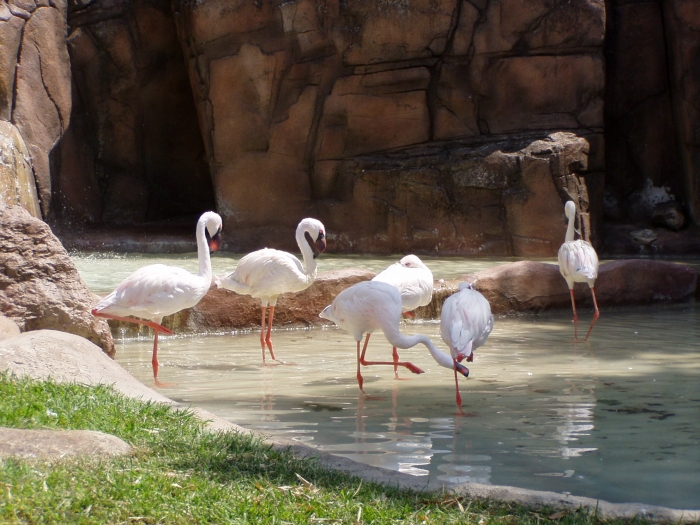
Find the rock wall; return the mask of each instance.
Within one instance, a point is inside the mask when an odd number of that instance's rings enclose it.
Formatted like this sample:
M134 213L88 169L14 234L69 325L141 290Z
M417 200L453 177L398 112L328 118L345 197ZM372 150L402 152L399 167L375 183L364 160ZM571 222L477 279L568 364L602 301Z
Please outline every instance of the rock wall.
M73 121L54 158L54 187L55 215L63 222L128 224L177 216L197 215L203 211L215 208L214 195L188 79L168 1L142 0L127 2L112 0L82 2L72 1L69 19L70 35L67 42L73 73Z
M66 24L67 6L65 0L14 0L0 3L0 120L12 122L18 129L29 151L40 204L44 215L50 213L51 193L51 177L50 154L69 125L71 105L70 65L66 44Z
M607 219L637 222L651 219L656 204L669 200L678 200L696 221L700 214L700 136L697 131L700 126L700 19L700 6L694 0L649 0L641 2L629 0L607 0L606 67L607 71L605 125L606 157Z
M603 62L604 10L601 0L574 0L566 4L545 0L524 3L514 0L432 0L363 2L340 0L282 2L267 0L254 4L246 1L206 0L201 2L175 1L179 36L184 45L218 201L218 209L231 231L271 224L294 225L300 216L313 213L329 224L329 233L343 232L341 250L373 251L445 249L459 252L460 227L453 227L448 240L441 244L443 224L466 214L446 198L442 204L429 193L446 193L440 173L460 171L450 152L459 150L464 161L464 140L478 146L536 131L542 139L551 131L568 130L588 136L591 152L588 177L602 179L602 149L604 70ZM425 185L425 199L439 206L412 210L383 198L388 191L405 202L411 199L392 190L397 178L411 179L413 166L394 168L391 176L367 180L360 167L384 162L386 152L420 156L419 146L447 153L433 156L435 176L421 180L417 174L414 186ZM543 254L542 248L515 250L507 239L518 231L500 232L499 245L469 237L470 249L496 253ZM469 219L472 232L483 229L503 205L490 198L491 215L482 219L473 213ZM483 193L478 186L469 198L477 202ZM542 206L562 206L557 196ZM397 220L401 231L392 233Z

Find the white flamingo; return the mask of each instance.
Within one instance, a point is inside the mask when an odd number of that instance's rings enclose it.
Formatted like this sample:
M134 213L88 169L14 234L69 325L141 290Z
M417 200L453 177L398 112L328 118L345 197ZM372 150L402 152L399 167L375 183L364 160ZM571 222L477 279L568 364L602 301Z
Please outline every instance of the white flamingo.
M599 310L597 304L594 288L595 281L598 275L599 263L597 253L589 242L582 240L574 240L574 224L576 212L576 207L573 201L568 201L565 206L565 214L568 219L568 224L565 241L561 246L558 253L558 261L560 272L565 279L570 291L573 313L575 340L577 340L577 314L574 295L574 282L584 282L588 284L591 290L595 311L593 319L584 341L588 339L594 325L599 316Z
M158 380L158 363L157 356L159 332L168 335L174 333L161 325L163 317L196 305L209 290L212 279L212 271L210 253L217 250L221 243L222 218L216 213L207 211L199 218L196 229L196 234L199 264L199 273L195 275L179 267L156 264L143 267L137 270L121 282L114 291L100 301L92 310L93 316L145 325L154 329L154 342L152 358L152 366L156 386L164 386Z
M357 379L360 390L364 392L360 366L377 365L394 365L394 362L369 362L364 359L370 334L376 330L381 330L392 345L404 349L410 348L420 343L424 344L438 364L449 369L455 369L466 377L470 372L463 365L453 362L449 355L439 350L427 336L420 334L405 336L399 330L402 309L401 296L396 288L383 282L365 281L356 284L342 291L331 304L320 313L320 317L330 320L351 334L357 343ZM397 365L405 367L414 373L424 373L421 369L408 362L398 362ZM360 348L360 343L365 332L367 336L362 352Z
M239 262L234 272L216 280L218 286L235 292L261 299L262 307L261 333L260 338L264 364L266 344L272 359L276 360L271 339L271 332L277 299L279 294L299 292L309 287L314 281L317 275L316 257L326 249L325 229L322 223L316 219L306 218L301 221L296 230L296 240L303 256L303 265L296 256L287 252L265 248L246 255ZM267 333L265 338L265 327L269 303L269 319Z
M473 353L475 349L485 344L493 328L494 318L491 312L490 305L481 293L473 289L469 283L463 281L459 286L459 291L451 296L444 302L441 313L441 334L443 341L450 347L455 373L456 402L459 408L462 402L458 384L457 371L458 363L465 359L469 362L473 362Z
M407 255L398 262L391 265L376 276L371 280L389 284L397 288L401 296L403 315L413 317L412 310L430 303L432 296L434 279L431 271L416 255ZM394 345L393 352L395 379L398 379L398 367L399 355Z

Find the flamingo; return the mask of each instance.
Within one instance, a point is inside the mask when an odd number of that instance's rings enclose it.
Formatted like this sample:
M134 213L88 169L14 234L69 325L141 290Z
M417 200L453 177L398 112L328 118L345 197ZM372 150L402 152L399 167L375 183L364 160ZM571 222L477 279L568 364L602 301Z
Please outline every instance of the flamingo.
M357 379L360 390L364 393L362 376L360 366L377 365L396 365L405 367L412 372L417 374L424 373L421 369L409 362L369 362L364 359L369 337L365 340L364 347L360 351L360 343L364 334L370 334L378 329L382 331L389 342L398 348L407 349L421 343L427 347L432 356L439 365L456 371L467 377L470 371L463 365L453 362L449 355L439 350L427 336L420 334L405 336L399 330L402 307L401 295L395 287L386 283L375 281L363 281L344 290L320 313L320 317L329 320L350 333L357 343Z
M394 286L399 290L401 297L403 314L409 316L413 316L411 310L429 304L432 298L433 286L433 275L430 269L415 255L407 255L397 263L392 264L372 279L372 281L384 282ZM395 379L398 379L398 367L399 355L394 345L393 352Z
M301 291L309 287L317 277L316 257L326 249L325 228L321 222L311 217L301 220L296 230L296 240L303 256L303 265L296 256L287 252L266 248L250 253L240 260L234 272L216 280L217 286L242 294L261 299L262 311L260 342L262 349L263 365L266 358L266 344L272 359L276 360L271 339L271 332L275 308L278 296L283 293L292 293ZM265 327L269 303L269 320L266 338Z
M157 264L142 267L121 282L114 291L100 301L92 310L93 316L145 325L154 329L154 343L152 357L153 374L156 386L167 386L158 381L158 333L170 335L174 332L161 325L163 317L196 305L208 291L212 280L212 271L210 253L219 249L221 242L222 219L216 212L206 212L199 218L196 229L199 266L199 273L195 275L179 267Z
M558 261L560 272L566 281L570 291L573 313L575 340L577 340L577 314L574 295L574 282L586 282L591 290L595 311L593 319L584 341L587 341L599 314L594 288L595 281L597 277L599 264L597 253L589 242L582 240L574 240L574 224L576 212L576 207L573 201L568 201L565 205L565 215L568 220L568 224L565 241L561 246L558 253Z
M457 371L458 363L465 359L469 362L473 362L473 353L475 349L485 344L493 328L494 319L488 302L481 293L473 289L470 283L462 282L459 286L459 291L451 296L444 302L441 313L441 337L450 349L455 372L456 403L461 410L462 402L458 384Z

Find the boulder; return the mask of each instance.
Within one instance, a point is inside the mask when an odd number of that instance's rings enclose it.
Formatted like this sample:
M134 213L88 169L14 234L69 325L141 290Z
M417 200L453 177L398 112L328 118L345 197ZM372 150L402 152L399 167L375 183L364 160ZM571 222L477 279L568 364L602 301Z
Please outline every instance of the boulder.
M596 297L600 308L678 302L692 298L696 292L697 272L689 267L668 262L642 259L613 261L601 264L595 285ZM499 266L465 276L461 279L472 283L488 300L494 314L507 314L529 312L538 312L555 309L567 309L571 307L570 293L557 265L533 261L522 261ZM593 307L589 286L585 284L575 284L576 306Z
M65 331L84 337L97 344L110 356L114 356L114 343L106 321L91 316L91 310L100 298L88 290L66 251L46 223L33 217L20 206L5 206L0 203L0 312L17 323L23 331L37 330L47 328Z
M259 328L261 321L261 301L249 296L218 288L214 284L202 300L195 306L164 318L163 325L179 333L190 333L223 332L241 329ZM356 269L346 269L321 273L310 287L300 293L280 295L275 309L274 326L286 326L301 327L318 326L329 323L318 317L319 313L344 289L361 281L371 280L375 273L368 270ZM152 335L152 331L148 328L133 324L109 320L114 336L139 334Z
M21 332L18 325L13 321L0 313L0 340L1 340L20 335Z
M655 206L652 216L652 223L655 225L661 226L673 231L678 231L683 229L687 223L687 219L682 205L676 201L668 201Z
M7 371L18 376L25 376L39 380L52 380L58 383L71 383L76 382L87 385L111 385L118 391L131 397L136 397L148 401L171 403L171 400L147 387L134 378L115 361L107 356L98 346L79 336L53 330L37 330L0 341L0 371Z
M80 430L17 429L0 427L0 458L14 457L24 459L39 459L48 460L74 456L93 456L108 457L129 454L131 450L131 446L118 437L98 431Z

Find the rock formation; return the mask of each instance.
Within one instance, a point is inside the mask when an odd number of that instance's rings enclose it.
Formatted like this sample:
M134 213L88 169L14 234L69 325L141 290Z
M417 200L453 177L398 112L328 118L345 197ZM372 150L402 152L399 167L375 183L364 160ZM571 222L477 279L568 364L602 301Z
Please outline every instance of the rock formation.
M0 119L10 121L16 125L27 145L31 158L39 198L44 216L50 212L52 184L51 153L68 126L70 118L71 102L70 62L66 44L66 27L67 5L65 0L18 0L0 3Z
M19 130L9 122L0 120L0 201L7 205L20 205L33 216L38 218L42 217L36 190L36 184L32 167L30 154Z
M46 223L33 217L20 206L9 207L0 203L0 312L17 323L23 331L37 330L46 328L66 331L86 338L98 345L110 356L114 355L114 343L107 323L92 316L90 311L100 298L88 290L67 253Z
M576 0L563 6L546 1L523 3L507 0L473 2L454 0L373 3L303 0L287 3L264 1L259 4L218 0L199 2L176 2L178 29L186 54L221 215L232 230L290 223L316 209L342 251L442 250L451 253L552 254L539 226L514 225L522 216L508 222L508 205L501 200L526 201L533 208L560 208L562 196L553 191L533 199L519 179L517 161L506 148L524 149L556 129L585 134L590 144L590 160L557 167L560 174L570 170L571 177L587 174L582 194L602 192L602 117L604 78L602 54L604 15L602 1ZM478 178L484 172L498 172L498 183ZM596 215L601 197L595 195L591 211Z

